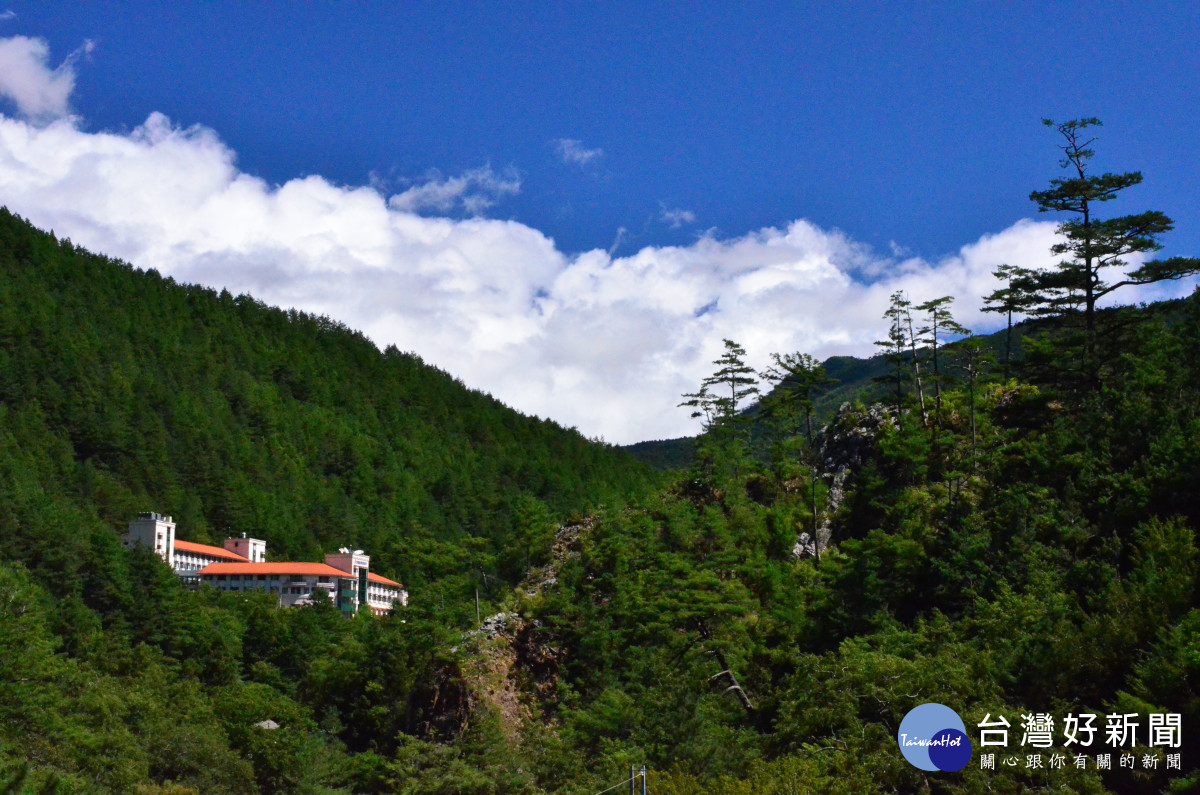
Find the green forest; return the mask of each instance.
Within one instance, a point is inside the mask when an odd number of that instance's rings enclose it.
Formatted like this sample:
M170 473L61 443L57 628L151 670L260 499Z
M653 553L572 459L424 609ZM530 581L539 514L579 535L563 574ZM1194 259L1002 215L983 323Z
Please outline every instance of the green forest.
M1200 296L1144 306L1107 306L1110 292L1196 274L1200 260L1151 258L1172 222L1160 212L1098 219L1099 205L1140 181L1140 173L1091 175L1085 120L1057 125L1068 175L1030 196L1041 210L1066 214L1054 272L1005 266L992 296L895 296L879 322L880 354L868 361L777 352L763 374L748 367L743 347L729 339L710 376L678 400L703 432L683 448L647 454L664 469L544 419L525 417L431 365L329 320L169 279L78 247L0 209L0 793L600 793L645 766L647 792L679 795L826 792L1200 792L1200 553ZM126 523L141 510L173 514L182 539L211 543L238 532L267 540L272 559L313 560L342 545L367 550L374 570L405 583L412 602L387 616L345 618L330 604L278 611L272 596L188 588L151 552L121 546ZM960 714L975 752L959 772L926 772L906 762L896 742L900 722L912 708L934 701ZM1107 716L1137 716L1135 741L1114 749L1109 769L1063 740L1064 717L1097 715L1095 752L1104 746ZM978 338L954 319L954 301L983 303L1007 322L1000 333ZM1054 716L1052 743L1022 749L1023 716ZM1178 715L1178 742L1151 744L1148 715ZM980 723L1010 722L1008 748L982 747Z

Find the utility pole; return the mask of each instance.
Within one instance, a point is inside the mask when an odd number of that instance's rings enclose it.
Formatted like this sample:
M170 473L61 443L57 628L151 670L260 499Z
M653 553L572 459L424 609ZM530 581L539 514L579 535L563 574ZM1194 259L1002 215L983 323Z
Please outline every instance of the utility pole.
M641 777L642 781L642 795L647 795L646 767L645 765L642 765L640 772Z
M630 795L637 795L636 790L636 766L631 764L630 771L630 776L629 780L630 784Z

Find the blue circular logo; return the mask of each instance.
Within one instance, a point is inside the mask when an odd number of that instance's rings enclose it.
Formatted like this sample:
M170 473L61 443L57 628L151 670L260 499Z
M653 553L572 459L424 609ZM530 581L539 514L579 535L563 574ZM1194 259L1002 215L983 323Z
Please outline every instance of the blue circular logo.
M965 724L955 711L944 705L936 703L926 703L913 708L903 719L898 730L897 739L901 751L907 761L917 768L928 771L956 772L966 766L972 755L972 745L965 731Z

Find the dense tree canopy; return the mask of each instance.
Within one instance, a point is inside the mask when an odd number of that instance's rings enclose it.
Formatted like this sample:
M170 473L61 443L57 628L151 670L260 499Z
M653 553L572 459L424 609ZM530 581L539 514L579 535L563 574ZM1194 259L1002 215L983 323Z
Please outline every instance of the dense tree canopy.
M19 792L597 793L646 764L650 792L697 793L1073 791L1191 791L1200 785L1200 549L1200 295L1139 310L1094 308L1095 328L1122 328L1101 380L1085 391L1061 373L1076 344L1069 318L1042 317L990 342L962 335L943 297L897 295L885 317L886 356L865 362L779 354L765 376L776 385L758 409L744 410L754 380L742 348L731 341L693 398L709 424L693 465L657 476L622 453L540 419L522 417L399 350L382 351L337 323L145 274L42 233L3 211L0 226L0 790ZM240 529L268 539L272 553L304 559L346 543L370 550L373 568L405 580L413 607L384 618L343 618L331 605L279 611L267 596L187 589L153 554L120 546L124 521L146 508L174 513L184 537L207 542ZM1017 734L1024 714L1179 715L1183 737L1172 749L1136 744L1137 765L1048 764L1050 753L1075 756L1058 731L1040 766L981 765L979 723L1004 714ZM960 773L927 773L903 761L895 738L905 713L923 702L948 704L962 716L976 753ZM1066 227L1071 280L1090 267L1090 282L1039 281L1035 289L1084 294L1103 261L1099 233ZM1045 205L1071 211L1133 181L1089 177L1084 171L1045 192ZM1033 277L1015 269L995 308L1025 315ZM872 375L883 375L888 405L868 404ZM988 365L989 344L1001 350L1012 344L1005 368ZM831 542L811 550L799 539L820 532ZM1082 139L1069 143L1082 163L1091 155ZM475 622L475 590L490 617Z

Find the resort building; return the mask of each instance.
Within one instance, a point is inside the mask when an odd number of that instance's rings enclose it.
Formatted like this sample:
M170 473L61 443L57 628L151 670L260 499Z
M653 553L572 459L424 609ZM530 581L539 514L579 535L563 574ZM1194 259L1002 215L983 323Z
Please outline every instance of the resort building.
M249 562L248 558L225 548L179 540L175 540L174 563L173 567L176 573L182 577L193 577L202 569L209 564L217 562ZM234 539L227 539L226 545Z
M280 607L310 605L319 599L329 599L343 612L354 614L362 607L369 608L375 616L390 612L395 604L407 606L407 593L400 583L370 572L367 565L354 568L339 565L347 556L370 562L359 550L351 554L344 550L339 554L326 555L326 563L284 562L249 563L225 562L212 563L199 572L200 582L228 591L264 590L278 595Z
M364 607L376 615L387 614L396 604L407 606L408 595L401 584L369 571L370 559L362 550L341 549L327 555L325 563L293 562L266 562L266 541L246 537L225 539L223 548L175 539L175 525L171 517L155 513L142 513L130 523L125 542L127 546L144 546L152 549L167 562L181 578L229 591L262 590L277 594L280 608L312 604L318 599L327 599L348 615Z

